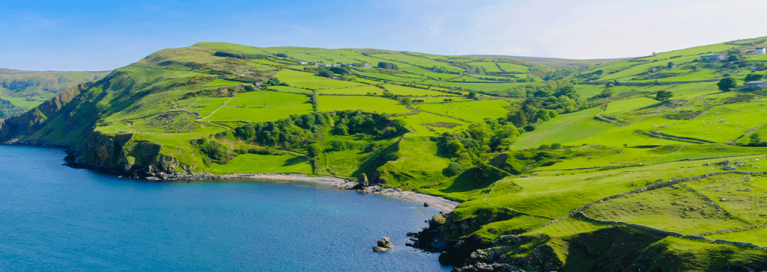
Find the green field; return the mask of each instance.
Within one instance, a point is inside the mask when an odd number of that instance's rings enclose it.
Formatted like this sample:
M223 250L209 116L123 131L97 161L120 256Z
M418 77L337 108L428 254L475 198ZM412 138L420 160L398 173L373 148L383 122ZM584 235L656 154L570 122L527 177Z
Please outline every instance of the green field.
M299 104L308 102L311 99L305 95L292 94L266 91L257 91L255 92L239 93L226 105L230 107L264 107L282 105Z
M509 112L505 107L510 105L507 101L499 100L484 100L486 101L467 102L451 102L435 104L421 104L419 107L424 111L445 115L471 121L472 122L481 122L486 118L495 119L505 117Z
M314 74L304 72L300 72L287 69L284 69L273 76L277 78L293 87L315 89L333 89L357 86L361 84L352 82L336 80L331 79L314 75Z
M312 108L311 104L293 104L295 105L273 106L261 108L250 108L228 107L221 108L215 113L205 120L208 121L233 121L256 122L276 121L290 116L291 115L299 115L312 112Z
M320 111L332 111L355 110L360 110L368 112L389 113L401 113L410 112L407 108L396 101L384 98L376 97L343 96L320 96L318 100L318 107Z
M381 95L384 91L380 88L373 86L366 85L364 86L338 89L322 90L318 92L321 94L331 94L352 95Z

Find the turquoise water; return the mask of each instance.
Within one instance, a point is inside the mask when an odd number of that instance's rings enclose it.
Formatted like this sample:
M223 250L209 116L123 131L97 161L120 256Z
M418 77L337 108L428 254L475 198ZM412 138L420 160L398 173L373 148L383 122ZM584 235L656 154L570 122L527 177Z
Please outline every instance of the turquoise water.
M436 210L412 203L373 195L362 195L356 192L318 187L304 183L281 184L249 181L227 182L159 183L117 178L82 169L74 169L62 165L65 154L62 150L6 146L0 146L0 271L242 271L446 271L450 268L439 265L437 254L427 254L405 246L406 232L418 230L426 225L425 220L436 214ZM396 251L383 254L372 252L372 247L381 236L391 237Z

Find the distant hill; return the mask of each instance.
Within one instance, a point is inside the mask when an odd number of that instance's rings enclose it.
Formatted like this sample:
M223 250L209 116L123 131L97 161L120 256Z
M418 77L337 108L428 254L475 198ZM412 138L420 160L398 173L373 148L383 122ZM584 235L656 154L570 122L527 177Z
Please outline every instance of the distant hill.
M6 118L10 116L17 115L35 107L45 101L52 98L64 89L80 83L101 79L109 73L108 71L96 72L69 72L47 71L23 71L0 68L0 119Z
M467 55L471 57L495 59L509 59L516 60L533 63L542 64L549 66L553 68L570 67L579 67L584 68L590 65L601 64L624 60L631 59L629 58L599 59L587 59L583 60L575 59L551 58L543 57L517 56L496 55Z

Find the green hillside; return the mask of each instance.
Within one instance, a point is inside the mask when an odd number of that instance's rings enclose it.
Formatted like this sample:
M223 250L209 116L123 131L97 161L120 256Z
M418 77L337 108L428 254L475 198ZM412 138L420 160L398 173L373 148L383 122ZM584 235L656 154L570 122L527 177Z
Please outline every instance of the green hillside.
M24 71L5 69L0 68L0 119L21 114L31 109L52 98L61 91L77 84L100 79L107 75L110 72L59 72L47 71L43 72L31 71Z
M73 146L73 162L109 170L117 174L157 180L178 178L185 174L290 173L358 179L388 187L445 197L462 202L453 213L433 218L431 225L437 235L421 236L419 243L440 253L442 262L457 266L493 263L537 271L767 271L767 241L762 236L767 220L767 185L765 91L740 87L766 73L763 55L746 54L765 44L765 37L654 54L641 58L548 65L498 57L443 56L372 49L330 49L289 47L261 48L225 43L199 43L190 47L161 50L133 64L117 69L99 80L67 89L24 115L0 121L0 140ZM722 54L723 60L706 61L702 56ZM445 242L430 244L432 238Z

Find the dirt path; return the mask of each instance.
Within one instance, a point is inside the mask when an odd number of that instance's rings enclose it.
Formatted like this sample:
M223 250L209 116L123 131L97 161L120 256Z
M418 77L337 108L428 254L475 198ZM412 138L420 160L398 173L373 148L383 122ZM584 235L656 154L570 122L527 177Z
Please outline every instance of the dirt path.
M213 115L214 114L219 110L222 108L224 108L226 105L228 103L233 99L236 97L232 97L229 99L219 107L209 114L209 115L197 120L197 121L201 121L206 119Z

